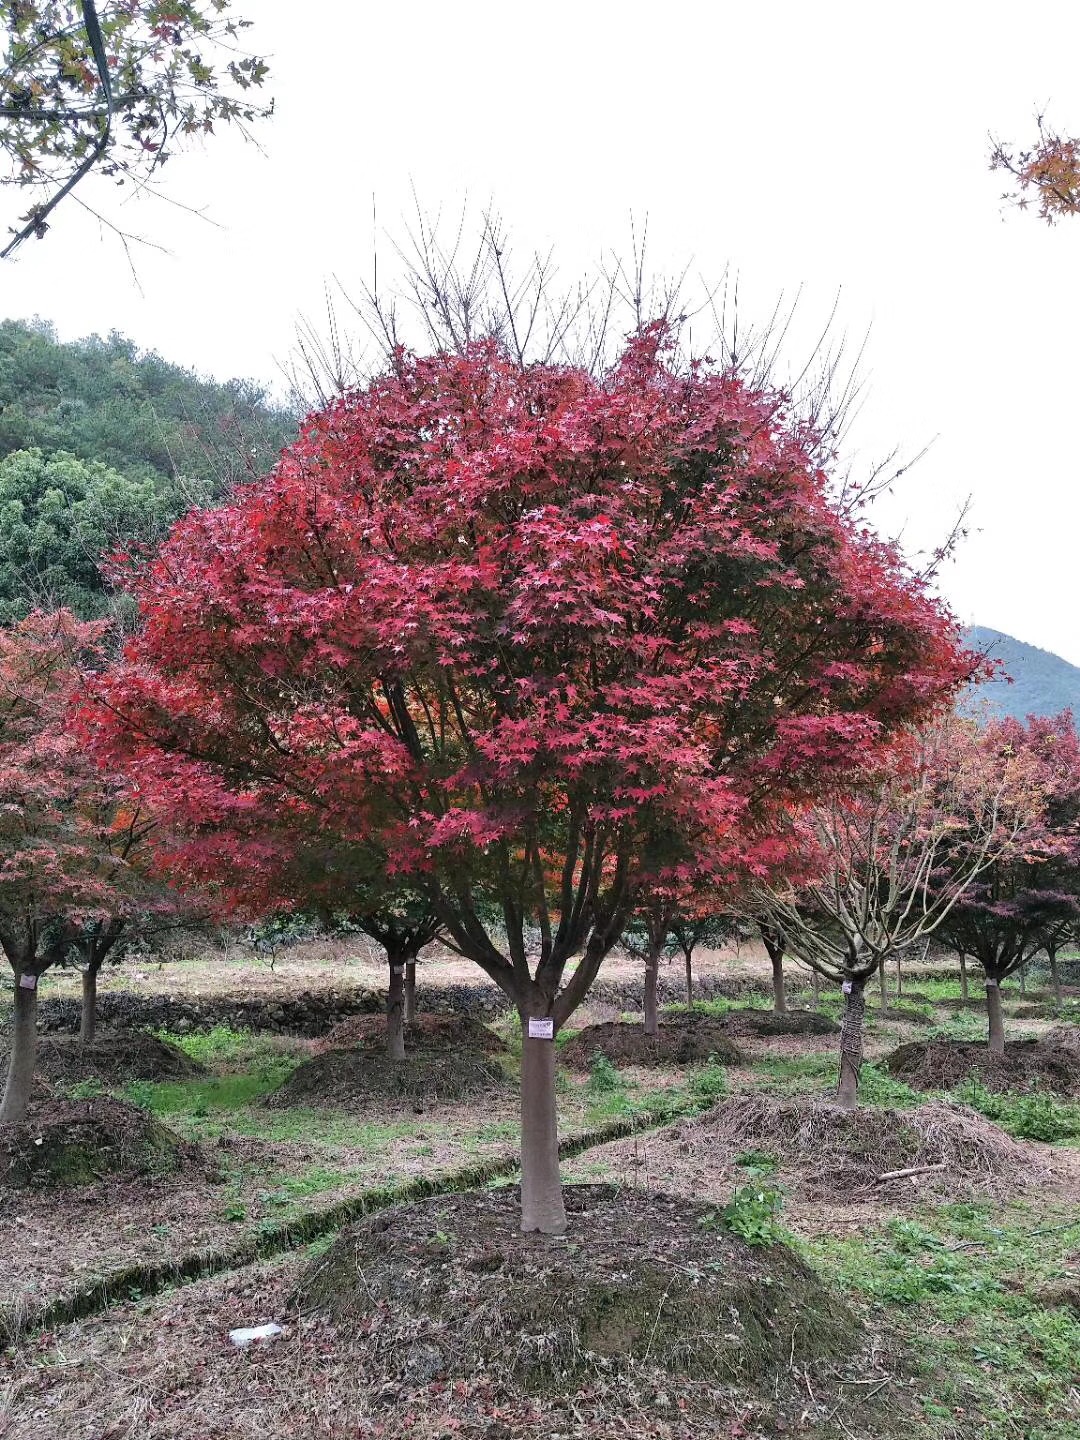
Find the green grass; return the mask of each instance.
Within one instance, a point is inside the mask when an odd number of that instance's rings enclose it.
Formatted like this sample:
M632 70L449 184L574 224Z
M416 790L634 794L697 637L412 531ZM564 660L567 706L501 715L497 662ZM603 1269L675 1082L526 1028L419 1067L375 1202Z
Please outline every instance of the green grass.
M970 1081L953 1092L952 1098L975 1109L1019 1138L1051 1143L1065 1141L1080 1142L1080 1103L1060 1100L1056 1096L1042 1092L1019 1094L1012 1092L991 1092L982 1085L976 1075Z
M1038 1294L1043 1286L1064 1275L1065 1258L1080 1248L1080 1216L1060 1208L1036 1210L1017 1203L1003 1212L982 1204L959 1204L923 1212L918 1220L896 1218L871 1235L822 1236L800 1244L809 1259L831 1275L867 1312L884 1312L909 1364L914 1366L926 1437L977 1434L985 1440L1080 1440L1077 1387L1080 1382L1080 1317L1064 1306L1048 1306Z

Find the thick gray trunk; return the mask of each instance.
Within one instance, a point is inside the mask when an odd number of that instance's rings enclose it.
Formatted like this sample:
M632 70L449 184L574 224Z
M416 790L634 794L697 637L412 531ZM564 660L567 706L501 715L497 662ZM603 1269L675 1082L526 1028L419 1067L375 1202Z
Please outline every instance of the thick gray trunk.
M995 979L987 978L985 985L986 1000L988 1019L988 1044L990 1052L1003 1057L1005 1053L1005 1036L1001 1003L1000 987Z
M659 955L651 952L646 959L644 1005L644 1030L647 1035L655 1037L658 1033L658 1008L657 997L659 962Z
M820 1006L820 978L819 973L815 970L811 970L811 976L812 998L812 1010L817 1011Z
M386 1017L386 1029L387 1053L392 1060L401 1061L405 1059L404 1029L404 964L395 957L391 957Z
M35 1069L37 1044L37 988L26 988L19 983L21 976L17 975L14 996L14 1009L8 1073L0 1109L0 1125L17 1123L25 1118L29 1102Z
M960 971L961 993L962 1001L966 1004L969 999L969 987L966 954L962 951L959 956L960 964Z
M863 1055L863 1035L865 1015L864 981L853 980L847 983L851 988L845 992L845 1008L840 1040L840 1070L837 1091L837 1104L843 1108L852 1109L857 1107L858 1085Z
M787 1007L783 966L783 957L780 952L770 954L772 974L773 1009L775 1013L787 1013Z
M528 1031L528 1016L522 1013L521 1118L521 1227L523 1231L538 1231L545 1234L560 1235L566 1231L566 1218L559 1167L555 1085L556 1054L553 1040L530 1038Z
M881 964L878 968L879 982L879 995L881 1008L884 1009L888 1007L888 992L887 979L885 965Z
M416 1006L415 1002L416 990L416 962L411 960L406 963L404 981L404 1018L406 1026L410 1026L415 1022Z
M96 1035L97 1007L97 970L91 967L82 971L82 999L79 1034L80 1042L86 1044L92 1043Z
M1022 963L1019 968L1019 988L1021 996L1026 995L1026 963Z

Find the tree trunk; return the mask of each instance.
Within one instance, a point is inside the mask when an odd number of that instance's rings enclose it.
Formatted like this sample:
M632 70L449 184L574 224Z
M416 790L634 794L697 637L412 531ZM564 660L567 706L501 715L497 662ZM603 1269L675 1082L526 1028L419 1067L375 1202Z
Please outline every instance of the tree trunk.
M79 1039L82 1044L88 1044L94 1041L96 1034L97 1010L97 983L98 971L94 966L88 966L82 973L82 1001L80 1019Z
M902 994L902 955L898 952L896 958L896 991L898 1000Z
M416 992L416 964L414 960L406 962L404 981L404 1019L406 1026L411 1026L415 1022L416 1008L415 998Z
M646 1035L653 1036L658 1035L658 1011L657 996L659 961L659 953L650 951L646 959L644 1006L644 1030Z
M988 977L985 982L986 1003L988 1016L988 1044L990 1052L1003 1057L1005 1053L1005 1039L1000 990L997 980Z
M878 968L880 1005L882 1010L888 1008L888 991L886 971L884 964L880 964Z
M1026 962L1019 966L1019 988L1021 996L1026 995Z
M837 1104L844 1109L856 1109L858 1094L858 1084L863 1054L863 1035L865 1011L864 980L850 980L845 983L845 1008L840 1041L840 1070L837 1091Z
M961 951L959 956L960 966L961 997L964 1004L967 1004L969 1000L969 987L967 965L965 952Z
M391 1060L400 1061L405 1060L404 1029L404 964L396 955L390 958L390 974L386 1015L387 1021L386 1030L387 1052Z
M25 1118L29 1102L35 1067L37 1046L37 1002L36 975L34 988L27 988L20 984L22 974L17 974L14 995L14 1008L8 1073L0 1109L0 1125L17 1123Z
M553 1040L532 1038L528 1034L529 1016L522 1012L521 1117L521 1230L562 1235L567 1228L559 1166L555 1087L555 1048Z
M686 1003L689 1011L693 1006L693 980L692 957L692 953L685 953L685 960Z
M820 1006L820 978L819 973L815 970L811 970L811 976L812 998L812 1008L815 1012L819 1010Z
M772 972L773 1009L775 1013L783 1014L787 1012L786 994L785 990L782 952L778 951L774 953L770 951L770 957Z
M1055 1004L1060 1005L1062 1001L1061 984L1057 961L1057 947L1047 949L1052 988Z

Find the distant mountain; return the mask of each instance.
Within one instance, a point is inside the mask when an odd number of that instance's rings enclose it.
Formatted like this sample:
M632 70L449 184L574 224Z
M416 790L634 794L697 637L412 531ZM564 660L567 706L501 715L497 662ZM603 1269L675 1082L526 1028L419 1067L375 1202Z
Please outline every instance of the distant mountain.
M1054 715L1069 707L1080 720L1080 668L1055 654L1024 643L1011 636L986 627L976 626L966 632L967 644L1001 662L1005 674L968 692L975 705L988 705L994 713L1024 719L1028 714ZM1012 678L1013 683L1009 683L1005 675Z

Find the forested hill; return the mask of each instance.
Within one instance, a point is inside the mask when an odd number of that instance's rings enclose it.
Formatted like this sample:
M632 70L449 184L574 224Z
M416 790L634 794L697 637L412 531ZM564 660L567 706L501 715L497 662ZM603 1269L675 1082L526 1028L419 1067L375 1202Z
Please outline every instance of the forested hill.
M106 612L109 603L96 564L101 554L125 539L157 540L186 509L222 498L235 482L265 472L296 431L296 416L268 402L264 390L244 380L213 382L146 352L118 334L61 344L48 324L7 321L0 323L0 623L8 622L35 605L65 604L87 617Z
M973 696L976 704L988 704L995 713L1012 715L1022 719L1029 714L1054 715L1069 707L1080 718L1080 669L1057 655L1022 642L1011 636L986 627L976 626L967 631L968 644L1002 663L1005 675L1012 677L1012 685L1002 676L978 687Z

